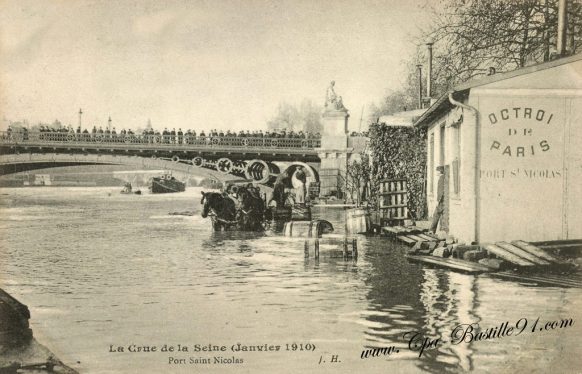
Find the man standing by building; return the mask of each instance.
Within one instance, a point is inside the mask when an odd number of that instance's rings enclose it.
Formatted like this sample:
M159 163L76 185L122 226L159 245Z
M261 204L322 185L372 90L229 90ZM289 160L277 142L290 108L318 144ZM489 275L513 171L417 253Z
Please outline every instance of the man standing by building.
M437 204L434 213L431 227L431 231L435 234L440 220L444 212L445 207L444 200L444 166L438 166L436 169L438 173L437 192Z

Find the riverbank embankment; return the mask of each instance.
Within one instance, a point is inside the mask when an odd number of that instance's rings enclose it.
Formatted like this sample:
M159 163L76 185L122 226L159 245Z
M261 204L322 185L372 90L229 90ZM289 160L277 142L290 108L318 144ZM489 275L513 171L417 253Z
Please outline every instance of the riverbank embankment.
M21 369L31 370L37 373L51 372L52 373L77 374L77 371L65 365L47 348L41 344L33 337L33 333L29 325L30 313L28 307L20 302L0 288L0 374L17 373Z

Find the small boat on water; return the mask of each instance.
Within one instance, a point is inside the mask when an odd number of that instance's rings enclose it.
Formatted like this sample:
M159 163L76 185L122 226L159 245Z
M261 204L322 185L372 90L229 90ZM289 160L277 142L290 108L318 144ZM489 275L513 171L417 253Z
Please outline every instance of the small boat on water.
M150 186L151 193L155 194L160 193L166 193L185 192L185 183L178 180L170 174L165 174L158 177L152 178Z
M123 186L125 187L119 192L122 194L132 194L141 195L141 190L139 189L133 191L131 183L127 183Z

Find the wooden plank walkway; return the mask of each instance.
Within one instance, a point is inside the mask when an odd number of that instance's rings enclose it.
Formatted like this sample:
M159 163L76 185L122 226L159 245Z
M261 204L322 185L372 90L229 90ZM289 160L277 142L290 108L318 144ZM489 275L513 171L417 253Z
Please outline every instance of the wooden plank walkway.
M481 246L490 253L495 255L500 258L511 263L521 266L532 266L536 265L532 262L514 254L494 244L486 244Z
M551 263L543 259L538 256L532 254L514 245L502 241L495 244L511 253L523 258L538 265L548 265Z
M540 247L549 246L547 245L555 246L560 245L565 246L565 245L569 246L574 245L582 246L582 239L571 239L569 240L559 240L547 241L533 242L529 244L531 244Z
M407 234L407 238L414 240L416 242L423 242L427 241L427 240L423 238L416 235L409 234L408 236Z
M438 241L439 239L435 237L430 236L423 233L422 233L415 235L426 240L427 241Z
M417 241L413 239L409 238L406 236L397 236L397 240L398 239L408 244L415 244Z
M431 241L439 241L439 239L428 232L428 230L415 226L386 226L382 228L382 232L403 242L407 244L412 246L418 242Z
M487 272L492 272L493 270L486 266L476 263L468 261L456 259L449 258L445 258L429 256L411 255L407 255L406 258L411 261L416 262L424 263L446 268L448 269L460 271L472 274L477 274Z
M529 253L552 263L563 264L564 262L560 260L549 254L543 250L529 243L519 240L515 240L517 241L512 241L512 244L520 248Z
M481 244L480 248L486 251L489 257L495 256L516 266L527 268L541 266L549 266L553 264L566 264L565 262L545 252L542 246L546 246L550 249L557 245L561 248L565 246L574 246L582 248L582 240L552 241L554 242L541 242L537 245L520 240L510 242L501 241L494 243ZM415 226L387 226L382 228L383 233L400 241L409 246L414 246L418 248L417 244L427 242L441 242L445 239L440 239L426 229L422 229ZM435 246L428 245L424 254L430 254L430 249ZM433 263L440 260L431 259L426 261ZM448 250L452 250L451 246Z

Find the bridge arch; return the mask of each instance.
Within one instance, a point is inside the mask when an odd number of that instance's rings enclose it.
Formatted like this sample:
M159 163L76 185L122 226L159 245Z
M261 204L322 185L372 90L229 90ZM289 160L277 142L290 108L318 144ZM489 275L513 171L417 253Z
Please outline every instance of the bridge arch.
M187 175L206 175L221 180L225 180L225 175L217 171L196 166L191 164L158 158L149 157L141 157L137 155L122 155L65 153L16 153L10 154L0 155L0 175L4 175L16 173L24 171L63 166L92 165L125 165L142 169L162 169ZM233 175L228 177L232 179Z
M319 175L315 169L311 166L306 163L302 162L293 162L288 165L289 166L285 169L291 177L291 182L295 188L299 186L299 181L295 178L295 174L301 167L305 171L307 178L307 186L311 183L319 182Z

